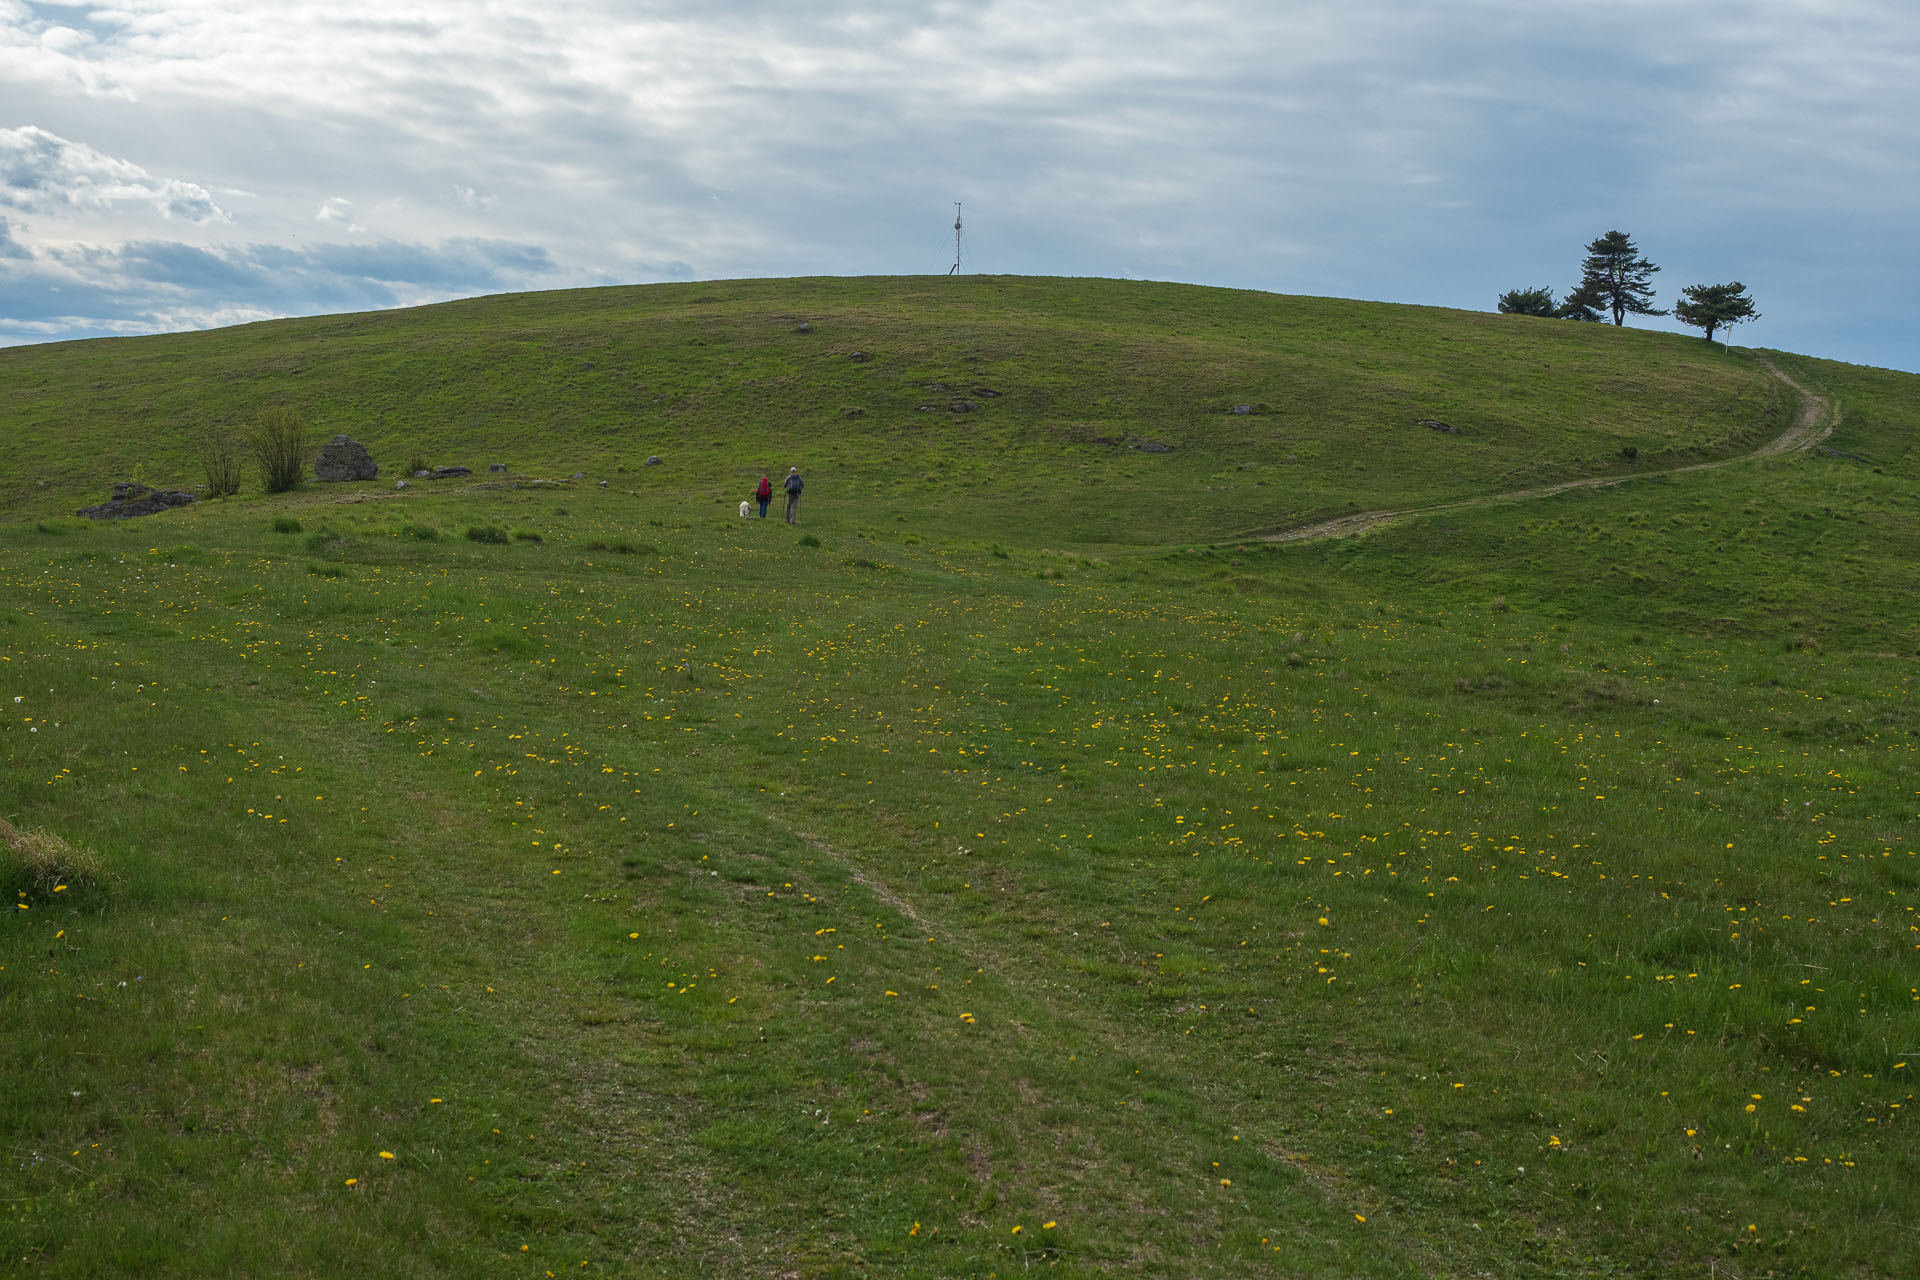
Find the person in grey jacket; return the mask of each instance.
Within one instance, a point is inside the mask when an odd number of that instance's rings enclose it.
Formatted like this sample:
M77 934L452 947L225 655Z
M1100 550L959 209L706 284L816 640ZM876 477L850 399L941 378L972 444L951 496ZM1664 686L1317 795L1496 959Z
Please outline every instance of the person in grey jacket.
M785 519L789 525L797 524L797 518L803 485L803 481L796 467L792 467L784 482L786 496Z

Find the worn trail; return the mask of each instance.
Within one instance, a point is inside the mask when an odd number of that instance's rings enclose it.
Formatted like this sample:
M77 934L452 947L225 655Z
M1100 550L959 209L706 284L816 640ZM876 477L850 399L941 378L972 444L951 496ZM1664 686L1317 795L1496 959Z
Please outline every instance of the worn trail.
M1400 518L1535 499L1577 489L1615 486L1652 478L1708 470L1803 450L1827 438L1838 423L1838 413L1830 399L1815 394L1769 362L1764 362L1770 373L1797 393L1799 407L1792 422L1780 435L1749 452L1720 459L1624 475L1584 478L1553 484L1405 508L1368 510L1281 531L1248 536L1253 540L1271 542L1309 541L1356 536Z

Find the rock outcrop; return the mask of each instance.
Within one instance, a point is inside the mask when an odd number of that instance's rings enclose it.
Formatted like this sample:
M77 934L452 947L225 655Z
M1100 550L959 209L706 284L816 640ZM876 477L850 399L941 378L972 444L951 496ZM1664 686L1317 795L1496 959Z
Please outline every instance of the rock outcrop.
M157 491L137 482L119 482L114 485L112 497L105 503L77 510L76 515L93 519L118 519L149 515L192 503L197 500L193 493L182 490L167 490Z

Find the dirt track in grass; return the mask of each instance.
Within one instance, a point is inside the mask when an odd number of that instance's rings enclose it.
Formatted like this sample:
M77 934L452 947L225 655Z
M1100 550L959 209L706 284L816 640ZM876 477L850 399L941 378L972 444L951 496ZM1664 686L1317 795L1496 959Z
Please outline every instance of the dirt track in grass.
M1571 490L1622 485L1650 478L1704 471L1804 450L1829 437L1838 422L1838 414L1831 401L1810 391L1771 363L1763 361L1770 373L1796 393L1799 408L1787 430L1750 452L1708 461L1624 475L1594 477L1414 507L1368 510L1275 532L1248 535L1248 540L1271 542L1311 541L1356 536L1401 518L1535 499Z

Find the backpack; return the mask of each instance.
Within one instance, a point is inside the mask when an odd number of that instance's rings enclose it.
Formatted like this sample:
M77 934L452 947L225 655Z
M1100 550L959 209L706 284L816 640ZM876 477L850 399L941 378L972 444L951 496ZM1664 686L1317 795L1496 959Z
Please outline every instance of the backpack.
M771 497L772 489L770 478L764 476L755 492L756 498L764 501Z
M801 492L803 485L802 478L795 472L785 479L785 490L790 494L797 494Z

